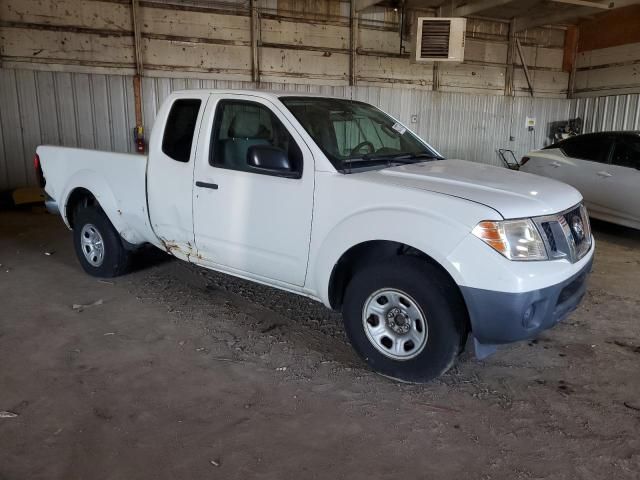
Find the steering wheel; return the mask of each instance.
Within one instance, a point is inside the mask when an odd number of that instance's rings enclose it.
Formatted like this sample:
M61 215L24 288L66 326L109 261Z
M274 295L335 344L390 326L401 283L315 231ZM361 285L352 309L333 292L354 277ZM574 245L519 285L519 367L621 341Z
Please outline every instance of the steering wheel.
M361 153L361 149L366 146L367 148L368 146L368 152L365 153L371 153L375 152L375 146L371 143L373 142L367 141L366 140L360 143L351 150L351 155L358 153Z

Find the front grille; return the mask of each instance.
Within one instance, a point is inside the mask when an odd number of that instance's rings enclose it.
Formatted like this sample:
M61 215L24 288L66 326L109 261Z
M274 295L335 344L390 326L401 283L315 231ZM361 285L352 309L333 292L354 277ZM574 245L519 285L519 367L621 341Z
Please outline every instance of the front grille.
M542 222L541 225L544 231L545 236L549 246L551 253L556 252L557 252L557 247L550 222Z
M564 212L554 215L539 217L534 219L543 238L548 254L551 259L565 258L573 262L580 260L588 252L591 247L592 240L589 221L586 209L583 205L579 205Z

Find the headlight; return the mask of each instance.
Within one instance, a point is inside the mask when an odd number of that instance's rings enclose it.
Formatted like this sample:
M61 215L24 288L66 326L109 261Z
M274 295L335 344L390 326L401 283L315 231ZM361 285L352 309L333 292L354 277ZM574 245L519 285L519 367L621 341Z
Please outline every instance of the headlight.
M481 222L473 229L472 233L507 258L511 260L544 260L548 259L543 240L531 219L522 219L520 220L488 221Z

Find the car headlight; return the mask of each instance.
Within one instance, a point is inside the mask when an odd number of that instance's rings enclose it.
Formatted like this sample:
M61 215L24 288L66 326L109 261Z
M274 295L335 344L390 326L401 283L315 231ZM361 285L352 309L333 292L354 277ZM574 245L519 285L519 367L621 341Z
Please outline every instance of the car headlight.
M548 259L544 243L533 221L529 219L522 219L518 220L490 221L482 221L473 229L472 233L507 258L511 260L544 260Z

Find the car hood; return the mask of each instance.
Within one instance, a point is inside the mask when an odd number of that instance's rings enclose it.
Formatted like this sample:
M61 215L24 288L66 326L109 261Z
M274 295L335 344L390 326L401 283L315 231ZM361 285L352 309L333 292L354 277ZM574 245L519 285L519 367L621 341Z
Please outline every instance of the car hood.
M372 180L407 188L414 188L458 197L488 206L499 212L505 219L538 216L556 213L567 209L582 201L582 195L571 186L555 180L535 175L463 160L442 160L411 164L374 171L365 172L360 175L370 176Z

